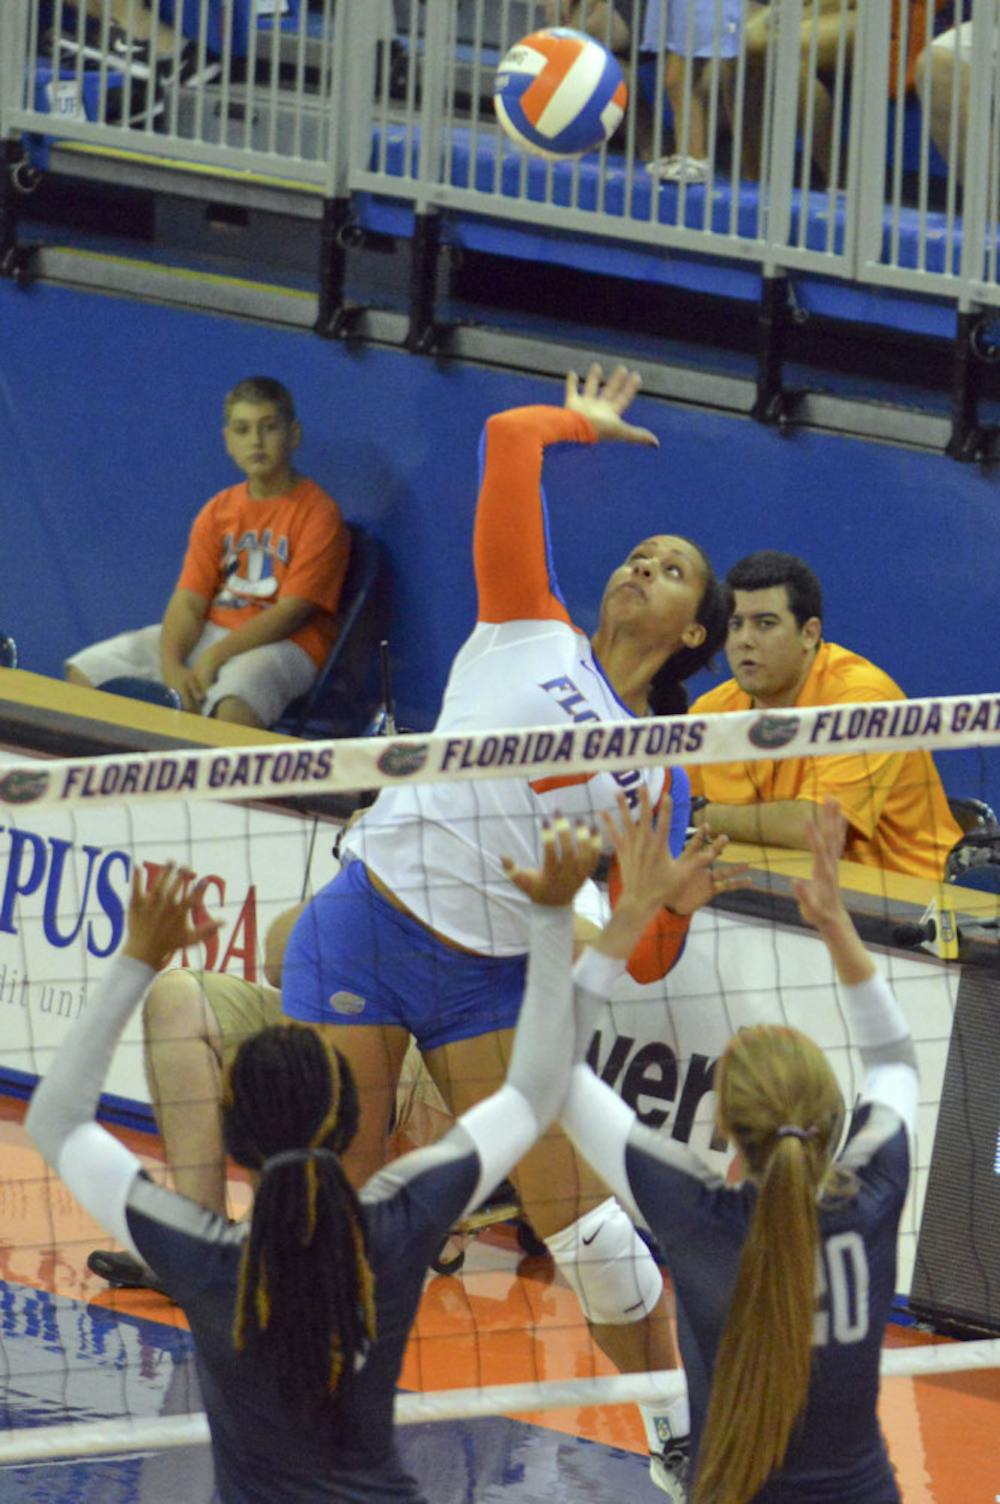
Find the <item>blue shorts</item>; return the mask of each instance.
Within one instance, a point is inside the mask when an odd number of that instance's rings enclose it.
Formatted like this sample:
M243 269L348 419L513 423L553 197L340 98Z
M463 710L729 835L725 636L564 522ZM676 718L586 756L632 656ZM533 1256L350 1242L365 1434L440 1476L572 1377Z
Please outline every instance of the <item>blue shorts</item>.
M527 956L483 957L466 954L441 943L418 921L401 912L376 892L361 861L352 861L316 895L295 924L285 954L282 973L282 1004L285 1015L314 1024L396 1025L411 1031L423 1051L516 1025L525 987Z

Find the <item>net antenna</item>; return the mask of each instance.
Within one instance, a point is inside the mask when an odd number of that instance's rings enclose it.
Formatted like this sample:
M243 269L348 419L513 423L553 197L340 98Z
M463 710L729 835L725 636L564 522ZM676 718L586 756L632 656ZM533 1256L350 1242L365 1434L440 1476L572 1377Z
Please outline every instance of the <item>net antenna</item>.
M388 639L382 639L378 646L381 695L380 705L365 732L365 736L393 736L397 734L397 726L393 699L390 654Z

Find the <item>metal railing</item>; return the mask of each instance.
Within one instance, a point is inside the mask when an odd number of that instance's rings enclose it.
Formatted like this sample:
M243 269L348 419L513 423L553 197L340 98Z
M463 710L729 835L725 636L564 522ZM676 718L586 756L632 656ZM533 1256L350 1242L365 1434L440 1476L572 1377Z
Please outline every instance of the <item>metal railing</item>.
M5 0L0 7L0 137L42 143L55 137L85 151L136 153L217 173L252 175L337 199L373 192L427 212L463 213L667 252L673 249L759 264L767 274L796 269L951 298L962 308L1000 303L1000 0L714 0L708 7L646 0L594 7L589 0L150 0ZM501 132L490 104L495 63L516 39L559 15L580 25L592 20L628 75L632 104L616 139L584 160L553 163L524 155Z

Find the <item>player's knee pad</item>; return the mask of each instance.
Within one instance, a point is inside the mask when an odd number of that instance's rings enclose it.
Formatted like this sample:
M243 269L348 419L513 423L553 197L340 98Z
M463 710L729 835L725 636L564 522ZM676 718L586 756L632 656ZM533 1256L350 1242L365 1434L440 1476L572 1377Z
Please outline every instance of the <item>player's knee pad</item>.
M624 1325L641 1320L653 1311L663 1292L662 1276L647 1246L639 1237L631 1221L615 1198L610 1198L564 1229L545 1239L549 1251L575 1293L588 1320L593 1324Z

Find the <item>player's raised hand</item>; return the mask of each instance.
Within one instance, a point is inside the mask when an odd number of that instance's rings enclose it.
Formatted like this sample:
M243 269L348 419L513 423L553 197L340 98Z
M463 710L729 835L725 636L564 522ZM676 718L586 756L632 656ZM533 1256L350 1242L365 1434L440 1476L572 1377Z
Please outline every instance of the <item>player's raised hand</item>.
M179 948L195 945L206 939L220 927L220 920L195 921L192 915L202 896L197 885L188 890L193 873L170 863L162 870L148 891L144 892L139 867L133 871L127 933L122 952L159 971Z
M592 875L601 851L601 840L597 831L583 823L578 823L574 832L568 819L558 815L542 832L542 865L537 868L519 868L507 857L501 858L504 870L511 881L535 903L548 907L564 906L570 904L585 880Z
M618 366L605 382L601 365L595 363L590 366L581 388L578 374L571 370L566 377L565 404L567 409L580 413L592 422L600 440L616 441L658 448L659 440L650 430L628 424L623 417L641 387L641 377L624 366Z
M828 797L817 812L815 821L806 827L807 838L813 854L812 872L809 879L794 879L791 886L804 920L822 932L845 921L848 916L841 893L838 864L844 848L848 823L836 798Z
M619 795L617 816L607 811L602 817L606 835L615 852L622 882L620 904L645 909L648 919L664 906L680 916L690 915L712 899L717 893L747 885L746 867L715 865L728 843L728 836L713 837L706 826L697 831L678 858L673 857L669 845L672 802L666 795L658 811L654 811L645 785L639 791L639 811L637 819L631 817L625 795Z
M865 947L843 900L839 879L839 860L843 851L847 829L847 821L836 799L829 796L817 813L815 822L805 828L813 855L812 872L808 879L797 879L792 882L792 889L804 921L816 927L833 960L839 980L843 985L852 986L866 981L876 970L873 960Z

